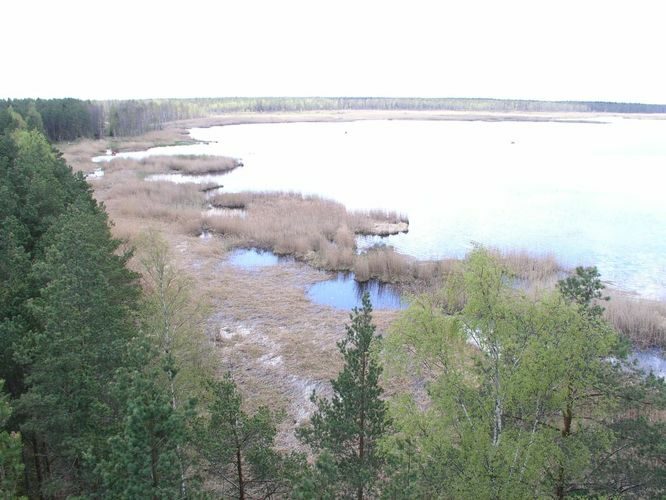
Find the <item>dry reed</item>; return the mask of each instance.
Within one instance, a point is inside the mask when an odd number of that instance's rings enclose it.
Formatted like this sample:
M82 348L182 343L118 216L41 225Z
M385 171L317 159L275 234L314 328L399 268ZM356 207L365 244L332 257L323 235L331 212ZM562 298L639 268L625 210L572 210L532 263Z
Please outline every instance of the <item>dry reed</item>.
M601 304L605 307L604 318L633 343L642 347L648 347L655 346L666 347L666 302L640 298L612 290L609 294L611 298L608 302Z
M216 193L206 198L201 186L163 182L145 182L141 176L158 172L207 173L235 167L235 160L221 157L153 157L141 161L117 159L103 166L107 175L93 181L96 197L105 203L116 223L115 234L130 239L134 238L138 231L134 226L165 224L183 234L196 235L207 229L224 236L225 244L235 246L253 246L274 251L279 254L290 254L317 267L330 270L354 271L359 281L377 278L413 287L415 282L437 288L456 265L454 260L419 262L399 254L389 247L375 248L356 256L355 235L371 233L380 225L396 225L408 222L407 217L396 212L378 211L351 212L335 201L289 193ZM639 345L666 345L666 304L613 292L613 299L605 304L605 317L617 330ZM552 256L537 257L521 251L493 252L514 276L521 280L528 293L537 294L552 289L565 270ZM77 158L81 167L85 156L100 152L104 141L88 141L68 146L67 156ZM202 213L207 204L220 208L244 209L242 217L229 213L224 216ZM90 168L90 156L86 156L85 165ZM128 143L123 148L140 145Z

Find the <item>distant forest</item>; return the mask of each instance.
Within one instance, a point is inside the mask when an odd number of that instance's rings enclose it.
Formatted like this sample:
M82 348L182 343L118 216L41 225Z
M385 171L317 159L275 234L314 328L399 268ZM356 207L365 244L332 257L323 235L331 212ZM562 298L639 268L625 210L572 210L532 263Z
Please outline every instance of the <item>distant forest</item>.
M229 97L223 98L170 99L110 101L85 101L71 98L59 99L13 99L0 101L0 120L21 120L30 127L41 130L53 141L70 141L80 137L96 138L132 136L161 128L166 122L234 112L264 112L334 110L424 110L492 112L592 112L615 113L666 113L666 104L517 100L470 98L390 98L368 97L311 97L293 98L267 97L247 98Z

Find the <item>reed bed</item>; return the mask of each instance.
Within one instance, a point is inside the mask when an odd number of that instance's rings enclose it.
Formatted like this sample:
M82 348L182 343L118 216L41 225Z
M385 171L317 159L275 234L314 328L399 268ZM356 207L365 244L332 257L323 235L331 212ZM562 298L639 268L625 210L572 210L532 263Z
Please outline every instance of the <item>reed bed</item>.
M93 181L96 197L106 204L116 224L115 234L132 240L137 233L136 227L158 224L180 234L198 235L207 230L222 236L223 246L252 246L291 255L318 268L335 271L353 271L360 282L375 278L388 282L400 283L406 289L414 290L440 287L446 277L454 273L458 260L420 262L398 253L391 247L375 247L357 256L355 235L371 233L379 228L409 222L405 215L389 211L349 211L341 204L330 200L293 193L204 193L207 186L159 181L147 182L142 178L151 173L174 171L186 173L208 173L222 167L231 169L236 160L229 158L193 157L153 157L142 161L118 159L104 165L106 175ZM604 303L606 319L620 332L638 346L666 346L666 303L641 299L614 291L611 300ZM526 292L536 295L552 289L567 270L560 265L553 256L535 256L523 251L500 252L493 250L496 256L519 281ZM85 145L73 145L72 154L83 155L99 148L101 143L95 141ZM242 209L238 216L231 213L224 216L204 212L207 205L219 208ZM459 307L465 299L458 297L452 299Z
M356 255L356 234L365 234L377 225L401 222L406 223L407 218L396 213L382 211L350 212L340 203L313 196L304 196L293 193L256 193L222 194L218 193L208 198L212 206L222 208L244 208L247 215L243 218L206 216L203 220L203 227L220 235L240 237L246 246L253 246L274 251L279 254L289 254L320 268L337 271L355 271L357 279L361 281L377 278L387 281L400 281L413 276L412 270L413 260L399 254L391 248L372 250L362 255Z
M150 156L142 159L122 158L115 158L110 161L99 164L107 173L115 171L132 170L139 172L143 175L158 173L180 173L186 175L200 175L226 173L240 166L240 161L234 158L222 156L200 155L161 155L157 156Z
M603 317L634 344L644 348L653 346L666 347L666 302L639 298L628 294L610 290L610 300L602 304L605 308Z
M220 173L228 172L240 166L240 161L234 158L221 156L201 155L176 155L172 156L151 156L141 160L140 161L142 169L149 169L153 171L166 172L170 171L190 175L198 175Z
M554 256L550 255L538 256L525 251L512 250L504 251L492 250L492 252L506 268L511 274L520 279L525 280L531 284L551 282L553 277L557 277L561 273L567 270L557 262Z

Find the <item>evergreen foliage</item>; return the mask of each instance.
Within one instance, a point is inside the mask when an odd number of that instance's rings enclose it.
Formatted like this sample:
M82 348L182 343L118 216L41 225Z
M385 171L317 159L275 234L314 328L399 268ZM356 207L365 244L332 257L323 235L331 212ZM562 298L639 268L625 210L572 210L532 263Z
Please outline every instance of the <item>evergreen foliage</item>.
M21 447L22 449L20 434L7 431L5 427L8 421L12 411L7 396L3 390L4 381L0 380L0 498L6 499L19 497L19 486L22 478L23 466L21 458Z
M211 400L208 409L208 417L199 424L197 447L204 460L206 469L218 483L225 497L244 498L268 498L285 494L289 485L289 477L294 475L296 470L304 466L304 459L296 454L285 458L273 449L276 432L276 417L265 407L261 407L252 415L248 415L242 408L242 398L230 373L226 373L222 381L210 381Z
M136 285L136 276L125 267L126 255L115 255L119 244L110 236L105 213L86 205L74 204L60 217L45 236L48 243L44 260L33 265L34 282L39 284L40 293L28 306L37 327L28 338L26 348L29 370L26 381L30 389L21 397L20 410L27 416L22 429L45 443L53 457L48 467L59 488L70 482L92 488L95 481L91 470L80 459L85 455L97 459L105 453L108 439L119 427L118 402L110 392L110 384L114 379L116 370L127 365L128 359L127 347L136 336L133 317L136 312L139 291Z
M180 448L186 443L186 421L189 416L189 408L178 410L173 408L167 391L158 384L159 378L158 373L149 370L142 372L138 371L121 377L116 390L127 398L124 423L121 431L109 439L110 449L108 458L101 462L99 469L103 479L103 492L106 497L123 499L152 498L167 499L195 498L197 491L195 483L184 481Z
M605 288L600 278L600 274L596 267L576 267L574 274L558 282L558 287L563 297L577 304L591 314L599 317L603 312L603 307L594 301L604 300L608 301L609 297L603 296L602 291Z
M387 416L387 405L381 398L383 391L378 384L382 369L372 353L377 338L372 320L372 308L367 291L362 298L362 308L354 308L350 318L352 323L346 326L346 336L337 345L344 359L344 366L337 379L332 381L333 395L330 400L319 398L313 393L312 400L318 407L308 426L299 430L299 436L317 452L326 451L335 467L337 481L342 495L353 495L359 499L373 494L383 463L383 456L377 442L387 433L390 422ZM319 462L318 467L323 470L330 470L330 463Z

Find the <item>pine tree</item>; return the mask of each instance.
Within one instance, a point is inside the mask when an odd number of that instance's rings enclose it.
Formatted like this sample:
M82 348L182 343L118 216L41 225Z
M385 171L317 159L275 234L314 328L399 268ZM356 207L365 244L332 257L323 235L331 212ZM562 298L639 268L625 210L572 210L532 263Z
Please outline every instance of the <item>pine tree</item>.
M186 420L188 416L188 409L176 410L172 407L168 391L158 385L159 375L153 369L145 372L139 371L123 376L115 390L127 394L126 414L123 429L109 440L111 448L108 459L104 460L98 470L102 474L104 495L113 498L132 499L137 498L172 499L193 497L195 493L191 488L185 491L179 449L186 440Z
M298 467L304 467L304 459L298 455L282 456L273 449L276 432L275 417L266 407L261 407L251 416L242 410L242 398L230 373L227 373L223 380L209 383L212 397L209 407L209 417L199 425L198 448L206 464L206 468L216 479L221 480L226 498L232 496L241 500L248 498L268 498L275 495L283 495L287 488L291 471Z
M46 244L45 258L33 266L32 278L40 292L38 297L30 301L28 309L33 319L34 330L25 340L23 347L29 361L26 383L29 389L21 396L19 408L24 420L22 430L35 444L33 453L43 460L40 484L54 493L75 494L87 492L96 487L97 480L90 466L81 459L85 455L95 461L105 454L110 436L117 432L122 422L122 403L109 391L117 370L128 365L130 346L138 334L134 321L139 293L135 274L124 267L129 256L116 255L119 243L111 238L106 216L100 209L91 207L86 201L70 207L49 230L43 239Z
M383 457L377 445L380 438L384 436L390 423L387 414L387 405L381 398L383 391L378 383L382 368L372 354L373 346L378 338L375 334L375 327L372 323L372 307L367 292L363 295L361 308L354 308L350 316L351 324L346 326L346 336L337 345L344 359L344 367L336 380L332 380L333 396L331 400L319 398L313 392L312 399L317 409L308 426L299 431L299 437L316 451L330 454L337 470L338 481L346 487L344 494L352 494L361 500L373 491L383 463Z

